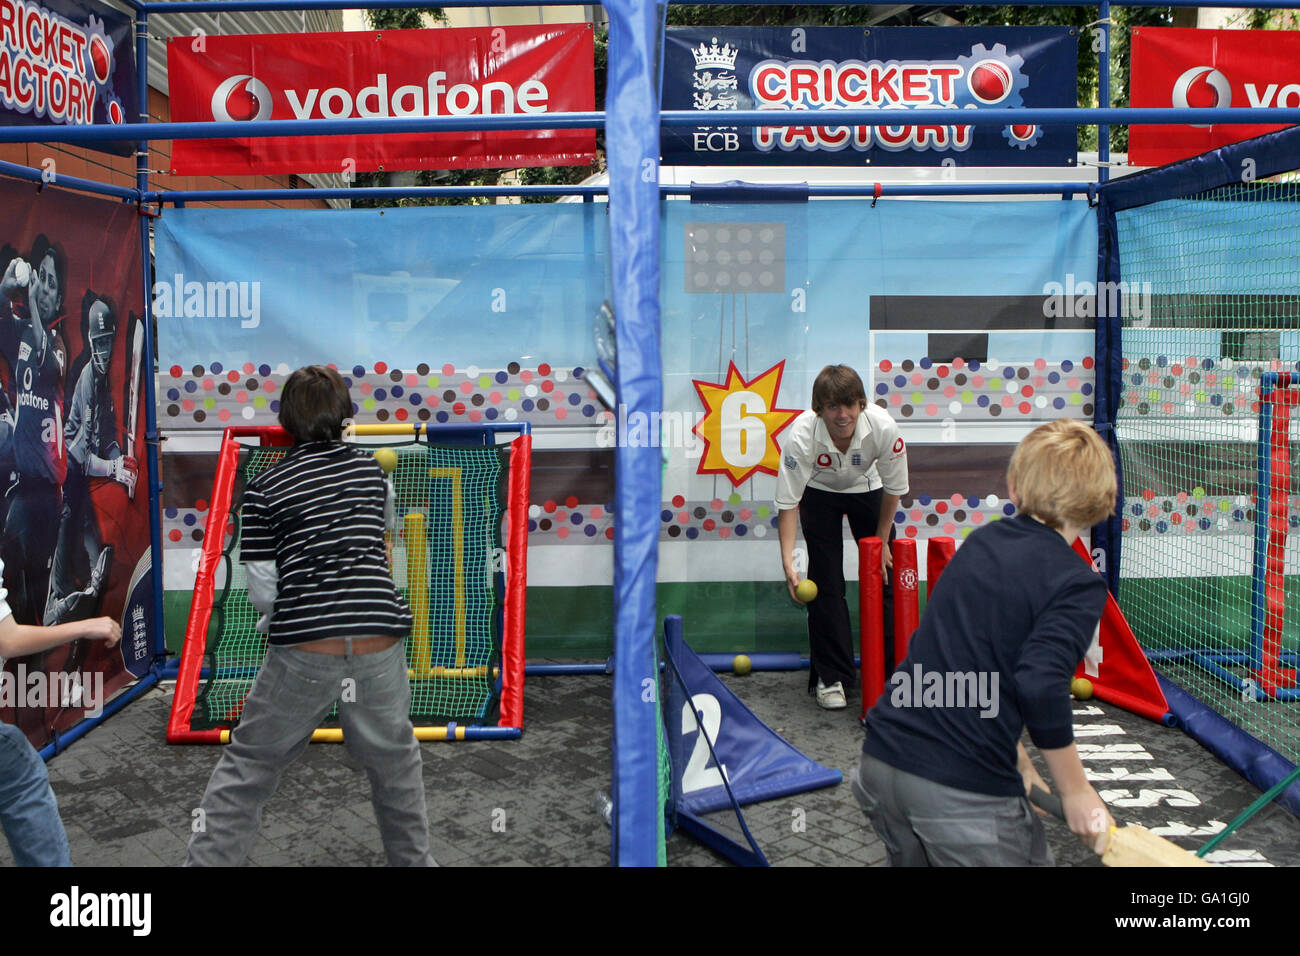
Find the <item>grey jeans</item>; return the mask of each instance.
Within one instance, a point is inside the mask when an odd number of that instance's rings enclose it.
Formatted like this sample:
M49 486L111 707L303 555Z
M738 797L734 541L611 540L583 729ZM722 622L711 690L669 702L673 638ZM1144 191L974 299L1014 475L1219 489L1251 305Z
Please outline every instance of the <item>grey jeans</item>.
M362 655L326 655L272 645L244 706L243 714L207 786L188 849L186 866L231 866L243 863L259 828L263 806L273 794L285 769L303 753L314 731L337 699L345 746L366 769L371 785L373 806L390 866L432 866L421 756L408 715L410 700L404 641L386 650Z
M952 788L897 769L864 753L851 783L853 793L886 847L890 866L1053 866L1053 860L1042 823L1026 797L1000 797Z

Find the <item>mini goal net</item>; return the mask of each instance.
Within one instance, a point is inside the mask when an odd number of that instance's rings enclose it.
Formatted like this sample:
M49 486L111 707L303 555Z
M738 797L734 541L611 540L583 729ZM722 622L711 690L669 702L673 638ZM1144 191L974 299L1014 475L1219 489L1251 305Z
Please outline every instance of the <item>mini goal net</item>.
M506 426L356 426L348 439L367 449L390 448L397 456L392 475L397 507L392 553L394 579L412 609L413 627L406 644L412 695L410 716L420 740L518 737L522 726L527 519L531 439L526 423ZM246 483L281 460L291 443L281 428L228 428L223 437L167 735L170 743L227 743L267 651L267 636L254 628L259 615L250 604L239 555L241 499ZM343 739L333 712L313 737L320 741ZM371 443L398 436L407 438L402 444ZM509 441L497 441L500 432L513 433Z

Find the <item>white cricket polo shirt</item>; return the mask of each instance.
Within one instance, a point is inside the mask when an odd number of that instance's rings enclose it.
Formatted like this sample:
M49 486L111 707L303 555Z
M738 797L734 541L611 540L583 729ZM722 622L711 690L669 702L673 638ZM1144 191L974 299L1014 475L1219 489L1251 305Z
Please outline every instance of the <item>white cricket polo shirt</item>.
M906 448L897 424L885 411L869 403L858 419L848 450L841 453L831 439L824 423L818 414L809 409L798 416L783 436L775 502L778 509L787 510L798 506L806 486L832 492L853 493L872 491L883 486L886 493L903 496L909 489Z

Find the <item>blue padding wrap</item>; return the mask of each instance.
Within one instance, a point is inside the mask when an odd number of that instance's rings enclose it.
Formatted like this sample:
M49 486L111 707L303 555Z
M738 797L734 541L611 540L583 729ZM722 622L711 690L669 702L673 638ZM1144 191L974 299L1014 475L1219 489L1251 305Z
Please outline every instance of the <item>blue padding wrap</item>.
M1244 777L1262 792L1275 785L1296 768L1279 754L1164 677L1157 675L1160 686L1179 726L1229 767ZM1300 781L1285 789L1275 800L1300 817Z
M1116 423L1122 387L1122 317L1110 307L1115 304L1113 295L1098 295L1098 310L1095 334L1095 387L1094 426L1109 448L1114 459L1117 485L1117 508L1107 519L1092 529L1093 550L1100 549L1105 556L1104 566L1100 569L1111 593L1118 598L1120 591L1121 534L1122 520L1119 511L1124 499L1123 480ZM1098 206L1098 288L1112 288L1101 283L1118 283L1121 278L1116 215L1109 202L1104 197Z
M1098 189L1099 196L1109 202L1111 210L1115 212L1159 201L1193 195L1226 185L1244 182L1243 175L1249 170L1251 180L1258 180L1300 167L1300 125L1223 147L1180 162L1109 182Z
M605 7L610 19L608 88L606 104L610 218L610 257L617 353L617 398L628 414L657 412L663 408L659 335L659 202L658 179L661 34L664 10L651 0L609 0ZM658 838L664 824L658 794L657 706L653 691L659 685L654 653L661 461L658 447L630 447L625 443L615 450L614 682L612 859L616 865L653 866L658 863Z
M787 184L758 184L732 180L718 184L692 183L690 189L690 198L693 203L775 203L781 202L804 203L809 200L809 188L807 183Z
M722 766L735 801L742 805L835 785L843 781L840 771L826 768L807 757L764 724L720 681L683 639L679 617L669 617L665 623L666 664L669 669L664 714L673 774L673 789L675 808L699 815L731 806L731 800L716 768ZM699 725L712 733L712 747L717 760L700 761L699 754L707 751L699 735ZM695 723L685 718L691 711L697 714ZM689 776L685 770L698 766Z

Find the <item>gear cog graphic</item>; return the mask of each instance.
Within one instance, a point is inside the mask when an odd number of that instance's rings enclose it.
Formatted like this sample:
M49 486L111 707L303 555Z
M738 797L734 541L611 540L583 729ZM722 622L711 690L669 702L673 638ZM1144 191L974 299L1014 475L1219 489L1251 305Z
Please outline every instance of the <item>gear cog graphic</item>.
M970 55L957 57L956 62L963 70L964 81L958 81L954 102L959 106L1014 108L1023 106L1022 92L1029 84L1029 78L1023 74L1024 58L1018 54L1009 54L1004 44L995 43L990 49L979 43L972 47Z
M1013 147L1023 151L1037 144L1043 135L1043 129L1036 125L1023 124L1004 127L1002 131L1003 138Z

